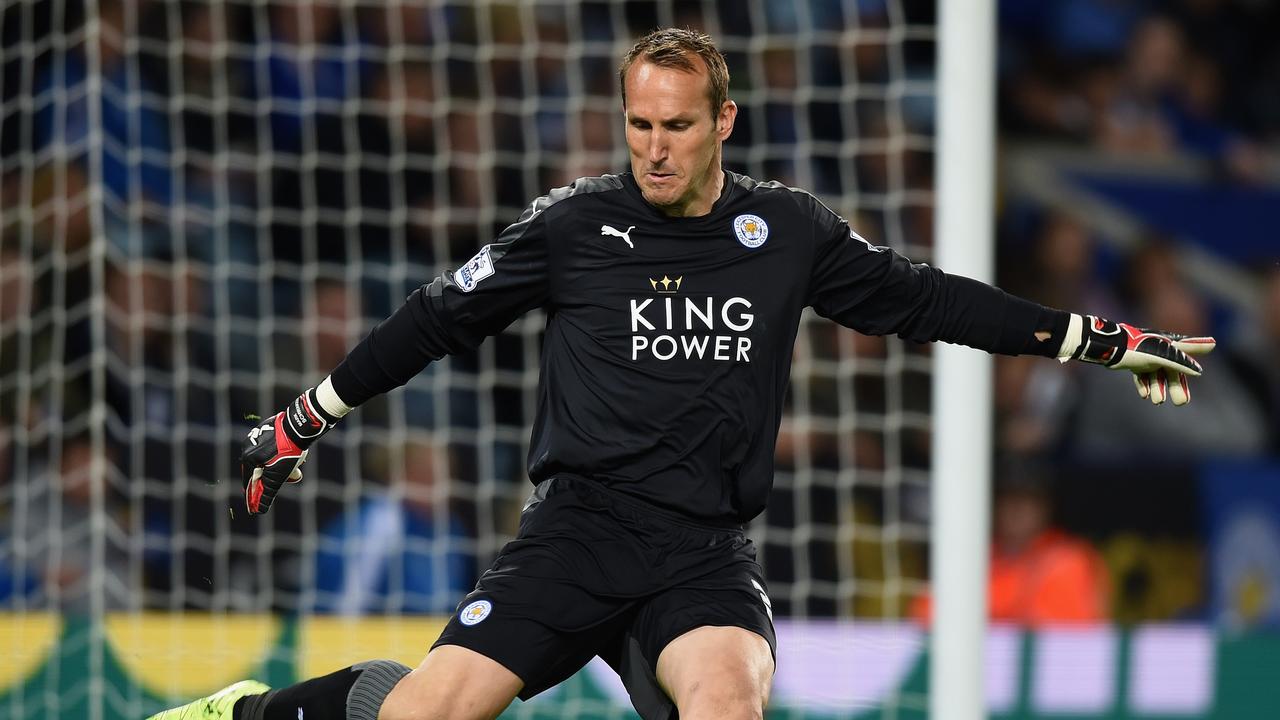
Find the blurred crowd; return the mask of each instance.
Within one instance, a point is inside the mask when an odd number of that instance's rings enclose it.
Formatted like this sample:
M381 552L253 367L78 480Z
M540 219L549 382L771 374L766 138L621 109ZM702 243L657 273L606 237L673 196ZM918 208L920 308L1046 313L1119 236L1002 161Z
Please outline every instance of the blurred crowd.
M1192 380L1192 404L1181 408L1154 407L1135 396L1127 379L1089 367L1010 358L997 359L997 452L1005 462L997 481L996 534L1011 512L999 489L1035 477L1045 509L1043 538L1067 529L1091 542L1094 554L1108 569L1103 616L1125 621L1214 617L1209 562L1207 548L1214 531L1202 489L1207 463L1280 456L1280 263L1280 245L1261 243L1262 253L1238 250L1229 217L1216 218L1223 231L1197 245L1168 226L1143 228L1127 243L1111 242L1096 217L1069 202L1042 204L1008 190L999 223L999 280L1004 288L1039 302L1189 335L1215 335L1220 345L1205 361L1206 374ZM1203 168L1203 197L1226 198L1275 184L1276 144L1280 134L1280 51L1271 39L1280 27L1280 8L1273 3L1226 0L1183 0L1157 3L1114 0L1057 0L1048 3L1009 1L1000 3L999 120L1004 144L1044 143L1111 160L1160 163L1182 158L1188 167ZM1211 292L1196 276L1219 271L1229 273L1235 287L1249 289L1247 303ZM1034 565L1044 561L1032 542L1026 552L1012 554L993 543L994 569L1016 556ZM1211 222L1224 206L1201 199L1200 213ZM1041 593L1051 585L1060 568L1040 574ZM1135 187L1152 187L1152 174L1135 173Z
M615 65L632 37L659 25L701 26L721 41L741 111L725 155L730 169L812 189L870 239L927 261L932 248L934 2L847 1L470 3L184 2L100 0L92 36L80 2L43 0L4 7L0 149L0 605L85 609L91 577L105 578L107 605L339 612L447 612L513 527L525 487L523 464L540 319L536 317L362 408L314 450L302 485L261 521L238 514L235 457L247 414L279 407L327 371L416 285L468 258L536 196L573 178L626 167ZM1177 240L1153 233L1128 251L1107 244L1078 216L1020 201L1001 204L1000 284L1049 305L1224 339L1186 408L1154 408L1137 398L1126 379L1094 369L1014 357L997 361L998 485L996 555L1015 589L1042 555L1068 548L1074 577L1092 579L1093 615L1138 620L1199 613L1202 542L1194 518L1194 462L1207 456L1280 454L1280 269L1259 273L1263 303L1250 314L1226 307L1191 284ZM1000 118L1002 138L1145 156L1190 154L1210 160L1225 183L1262 183L1280 122L1278 16L1268 3L1219 0L1006 0L1000 3ZM929 450L929 347L861 336L807 318L797 346L795 382L778 449L778 490L758 531L778 613L904 617L925 596Z
M1257 179L1265 172L1259 146L1280 138L1280 54L1272 40L1280 27L1280 15L1273 3L1248 0L1179 0L1171 2L1147 2L1132 0L1005 0L1000 3L1001 130L1008 136L1033 135L1084 144L1112 153L1150 155L1189 152L1214 160L1227 175L1240 179Z

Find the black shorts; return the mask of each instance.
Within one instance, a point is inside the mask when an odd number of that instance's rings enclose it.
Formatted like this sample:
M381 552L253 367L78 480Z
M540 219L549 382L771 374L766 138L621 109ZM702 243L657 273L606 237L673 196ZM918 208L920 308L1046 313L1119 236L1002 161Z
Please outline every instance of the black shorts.
M582 478L557 478L540 483L522 514L518 537L506 545L461 604L434 645L461 645L495 660L520 677L524 685L519 697L525 700L571 677L597 654L619 673L641 718L652 720L674 716L674 705L656 682L656 664L660 652L674 638L700 626L736 626L760 634L777 654L765 582L752 544L738 528L723 529L698 525Z

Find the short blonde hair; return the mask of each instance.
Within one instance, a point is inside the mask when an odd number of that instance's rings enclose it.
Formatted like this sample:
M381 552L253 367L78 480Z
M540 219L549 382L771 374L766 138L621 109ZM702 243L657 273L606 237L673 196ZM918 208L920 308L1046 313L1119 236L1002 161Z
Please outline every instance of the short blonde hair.
M713 118L717 116L728 97L729 73L724 57L708 34L693 29L663 28L654 31L639 39L624 56L619 71L619 79L622 91L623 106L626 106L625 78L630 68L638 61L648 62L661 67L673 68L696 73L698 69L693 58L701 58L708 71L708 93Z

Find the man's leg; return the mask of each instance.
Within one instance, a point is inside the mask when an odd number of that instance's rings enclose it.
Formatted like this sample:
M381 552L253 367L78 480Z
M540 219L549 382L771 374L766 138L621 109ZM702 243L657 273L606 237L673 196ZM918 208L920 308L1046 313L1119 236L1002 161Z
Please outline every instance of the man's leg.
M429 653L416 670L385 660L352 666L352 670L361 669L361 676L352 681L344 670L261 696L261 711L258 715L252 698L247 698L236 720L295 720L299 717L318 720L490 720L509 706L524 683L511 671L477 652L454 646L439 646Z
M246 697L236 702L231 720L291 720L302 717L312 720L375 720L383 699L410 670L407 666L388 660L374 660L361 663L289 686L264 692Z
M775 664L769 643L757 633L738 627L703 626L685 633L668 644L660 653L657 664L657 678L660 685L675 702L681 720L701 720L713 718L727 720L759 720L767 703Z
M381 660L362 663L287 687L272 690L252 680L238 683L213 695L153 716L152 720L368 720L488 720L500 714L524 686L520 679L500 664L466 648L446 645L433 649L415 671L394 661Z
M764 579L755 560L753 547L748 542L735 550L736 559L693 580L671 587L645 600L618 646L606 658L622 678L637 711L644 720L670 720L678 715L683 720L700 720L704 718L761 718L769 693L774 667L775 636ZM684 541L685 546L696 546L692 538Z
M405 666L389 661L374 661L243 701L235 720L295 720L299 717L318 720L491 720L509 705L523 686L522 681L509 670L490 658L463 647L445 645L434 648L417 668L411 671Z
M512 702L523 687L523 681L503 665L477 652L455 645L441 645L432 650L417 669L404 676L382 703L377 720L487 720L496 717Z

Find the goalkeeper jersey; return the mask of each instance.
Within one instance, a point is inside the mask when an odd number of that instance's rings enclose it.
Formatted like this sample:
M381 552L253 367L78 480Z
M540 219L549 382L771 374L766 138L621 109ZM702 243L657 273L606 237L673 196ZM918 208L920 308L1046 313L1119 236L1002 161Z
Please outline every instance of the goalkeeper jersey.
M403 306L371 332L332 373L334 389L351 406L406 382L435 358L469 350L532 308L544 307L547 320L527 472L534 483L559 475L579 476L707 525L742 525L764 509L772 484L774 450L799 320L804 307L867 335L895 334L913 341L954 341L993 352L1056 354L1069 315L1008 295L998 289L909 260L890 249L868 243L810 193L726 171L723 191L706 216L669 218L645 200L631 173L581 179L535 200L516 221L463 265L414 291ZM1033 338L1038 329L1049 335L1043 342Z

